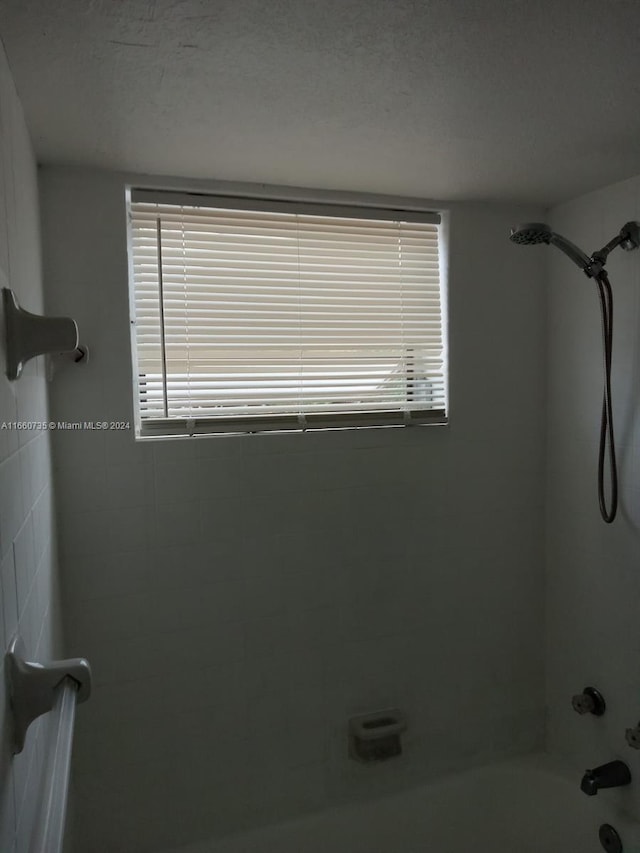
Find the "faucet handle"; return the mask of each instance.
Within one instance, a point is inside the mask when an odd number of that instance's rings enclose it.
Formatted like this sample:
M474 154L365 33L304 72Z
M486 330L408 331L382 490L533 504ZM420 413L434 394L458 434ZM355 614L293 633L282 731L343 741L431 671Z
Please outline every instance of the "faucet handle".
M572 697L572 705L574 710L578 713L582 715L590 713L596 716L602 716L606 709L606 704L603 696L595 687L584 687L582 694L577 694Z

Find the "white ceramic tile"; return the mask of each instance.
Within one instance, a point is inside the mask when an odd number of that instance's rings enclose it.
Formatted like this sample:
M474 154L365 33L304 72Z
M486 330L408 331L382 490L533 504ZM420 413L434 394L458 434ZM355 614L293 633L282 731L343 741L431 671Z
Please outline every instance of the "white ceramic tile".
M54 459L55 467L64 469L68 466L93 466L105 464L106 433L102 431L87 430L79 431L57 430L53 439ZM52 394L52 406L55 406L55 394ZM58 419L54 409L51 414L53 418ZM60 475L56 472L56 480L60 479Z
M105 512L96 510L82 511L78 510L72 514L61 515L61 543L64 550L71 555L80 554L100 554L108 550L110 533L109 520Z
M2 793L2 800L0 803L0 842L2 849L8 853L14 853L15 849L14 844L16 823L14 802L12 784L9 782L3 786Z
M277 819L370 791L382 792L432 771L424 745L371 784L345 758L344 733L349 713L401 703L413 714L412 735L419 746L427 741L429 721L439 722L439 768L473 759L481 725L487 726L482 748L498 755L536 742L541 707L541 575L544 323L543 254L513 251L505 237L512 221L542 218L542 212L462 206L455 236L451 323L452 424L447 429L350 431L316 434L135 442L130 434L106 434L99 446L86 436L53 435L56 476L61 494L75 481L85 497L80 510L65 499L60 520L69 649L95 660L96 686L91 702L78 708L79 766L83 772L78 824L79 844L117 851L187 842L189 837ZM87 170L43 170L44 243L51 305L80 307L85 328L96 330L97 340L121 340L127 277L120 178ZM514 709L503 742L496 737L500 716L489 700L473 732L463 726L474 700L500 693L503 702L516 704L516 682L531 686L532 706ZM104 353L103 400L120 407L128 382L129 354L125 345ZM92 287L79 294L69 275L79 243L87 260L102 258ZM156 714L175 714L175 723L197 733L187 758L176 753L168 722L149 723ZM222 781L214 751L242 745L252 758L251 772L230 757L225 769L238 788ZM486 414L487 384L477 374L478 351L501 396L499 415ZM105 472L108 510L92 497L90 465ZM89 196L100 215L100 230L75 213ZM72 394L71 387L51 383L52 408ZM485 275L476 264L480 250L499 260ZM123 787L117 768L128 753L133 759ZM225 812L210 818L211 791ZM166 761L153 761L154 749L161 750L165 733ZM93 778L87 771L98 757L103 768ZM62 210L68 214L66 233L57 226ZM123 745L109 747L124 724ZM486 316L487 297L501 308ZM220 723L220 741L206 733ZM215 725L206 729L208 702ZM114 306L101 310L108 292ZM434 710L433 690L442 698Z
M184 587L199 588L203 585L230 579L237 578L243 558L241 543L229 536L207 542L170 546L154 547L149 550L149 558L156 588L177 588Z
M19 619L19 632L24 641L29 655L35 658L39 644L45 618L46 618L46 602L42 601L40 595L42 586L34 582L32 586Z
M240 679L235 658L216 662L216 666L209 666L204 656L191 660L185 652L185 662L182 667L172 672L168 683L166 673L139 677L129 681L122 681L96 686L94 702L78 709L78 730L91 737L91 731L98 731L95 727L116 726L127 720L143 725L165 715L178 715L191 713L207 707L224 707L228 721L234 710L244 718L242 709L238 707L238 683ZM230 737L234 736L234 732L230 730Z
M56 385L56 402L55 413L56 421L66 424L79 424L72 432L89 432L84 427L85 423L103 421L106 412L103 400L103 385L95 375L95 366L91 360L95 349L90 345L90 360L88 364L76 364L66 357L56 357L53 368L55 372L53 381ZM81 343L85 341L88 331L79 319L75 319L78 324ZM79 317L74 306L74 317Z
M183 626L178 629L163 626L162 630L144 635L133 636L111 635L107 642L93 630L90 635L78 625L78 630L82 632L82 638L77 640L77 649L90 659L95 686L135 681L144 673L146 677L161 676L167 672L186 668L200 660L208 665L220 667L232 662L234 666L242 667L244 658L243 638L239 625L217 622ZM242 712L239 706L237 712Z
M13 159L13 153L14 141L13 137L14 109L13 102L15 95L12 84L5 85L7 73L3 68L1 96L3 120L2 132L3 132L2 160L4 175L4 205L6 218L5 222L7 243L7 262L6 271L11 280L10 284L14 287L17 285L17 277L14 277L11 263L12 259L11 244L15 241L16 223L15 194L15 165ZM2 51L4 60L4 51Z
M182 544L187 545L198 543L201 533L200 504L193 502L163 505L159 504L149 514L150 526L149 543L155 546L164 547Z
M11 761L8 734L10 730L9 721L7 717L9 706L7 701L2 701L0 705L0 732L2 732L2 739L0 743L0 752L3 770L0 787L0 849L11 851L14 841L16 824L14 788L14 780L8 771ZM3 667L0 667L0 676L2 676L0 695L5 700L5 673Z
M125 509L107 510L104 514L108 524L108 538L105 544L107 552L112 553L122 551L141 549L146 548L149 543L149 530L148 513L144 506L133 506Z
M198 487L198 496L203 501L210 501L220 497L228 499L237 499L246 493L248 483L247 470L251 467L253 462L252 458L247 459L237 453L227 456L207 457L197 460L196 476Z
M154 492L154 471L151 462L126 466L116 465L108 465L106 471L106 492L108 506L113 509L119 509L129 507L143 506L153 502Z
M0 465L0 542L3 554L9 549L25 518L22 480L19 454L15 454Z
M49 485L41 492L40 496L34 505L32 511L35 555L36 565L39 564L45 551L51 542L53 523L53 508L51 487Z
M0 448L2 452L2 462L18 449L19 445L18 433L8 425L17 422L17 391L15 383L9 382L6 378L5 373L6 367L4 353L0 356L0 364L2 371L0 378L0 410L2 416L0 428L4 422L5 428L0 429ZM0 274L0 284L8 287L10 282Z
M549 423L547 493L547 656L548 748L565 755L577 769L594 754L615 754L625 747L621 737L630 714L638 716L637 694L640 688L633 663L638 653L633 626L640 597L640 581L637 573L638 525L633 503L634 460L637 450L635 387L638 373L637 327L639 315L637 289L640 273L640 259L635 251L626 255L617 249L608 263L614 294L614 366L616 429L618 434L622 502L617 519L609 527L599 517L596 493L596 462L600 390L602 375L597 307L569 291L563 266L552 267L550 308L551 325L549 373ZM552 215L578 244L609 240L627 219L638 218L638 183L636 179L606 188L556 209ZM577 726L568 699L576 682L598 684L605 693L612 713L598 725ZM632 803L629 810L638 816L637 804Z
M7 212L4 202L0 207L0 267L7 277L9 274L9 256L8 241ZM0 161L0 198L5 199L7 191L5 171L5 159L4 155ZM4 115L2 99L0 99L0 138L6 139L6 127L7 117Z
M7 630L6 628L5 609L6 604L5 597L3 590L3 577L4 571L0 568L0 641L3 645L3 648L6 648Z
M89 465L67 465L55 471L56 493L62 511L67 515L71 515L75 512L90 509L95 510L108 508L107 477L107 470L104 464L97 463Z
M67 556L64 566L66 603L74 607L83 601L95 598L144 593L153 583L153 575L150 571L146 551L141 549L132 551L119 551L112 554L88 554L83 553Z
M249 448L254 443L247 444L245 436L225 436L221 435L212 437L206 436L194 438L194 450L196 459L228 458L242 456L249 452Z
M106 461L109 466L125 466L142 464L153 459L153 442L135 441L132 431L127 430L123 431L108 431L103 434L105 449Z
M37 730L33 724L27 732L23 751L12 758L12 770L14 781L14 786L17 822L18 822L18 838L22 837L27 834L33 815L29 810L32 797L28 796L30 792L30 779L35 764L37 747Z
M36 566L34 540L32 517L30 513L14 541L14 559L18 605L18 612L21 614L25 606L35 576Z
M5 649L16 630L18 622L18 602L15 573L13 554L13 550L9 550L3 559L1 565L3 600L3 608L4 626L5 630L4 637Z
M164 464L187 463L197 458L199 443L198 439L190 437L174 440L161 439L156 441L151 442L146 446L152 451L154 462L158 467Z
M30 652L51 647L42 641L46 630L52 635L60 630L52 624L49 605L54 593L51 586L53 563L50 559L53 522L51 503L48 437L33 430L0 430L0 522L2 613L3 628L0 637L5 645L18 628ZM2 285L13 288L22 306L40 314L43 307L36 166L22 111L3 51L0 44L0 261ZM10 760L5 737L0 748L0 848L10 853L26 852L31 837L41 778L42 739L46 730L36 723L30 731L24 753ZM0 382L0 419L8 421L48 421L47 390L41 358L27 363L20 381L9 383L3 376ZM3 718L0 722L0 730L5 735L8 729ZM5 698L3 677L0 698Z
M180 504L192 503L200 498L198 474L200 463L190 458L183 461L168 462L160 461L154 464L154 475L156 500L159 505Z
M35 462L32 449L34 443L34 439L26 445L22 447L19 453L20 465L24 504L27 509L31 508L35 502L36 496L35 473L34 474Z
M21 385L17 397L17 417L20 422L33 423L39 424L48 421L48 412L45 380L38 373L39 363L38 359L33 359L25 365L20 380ZM26 444L39 434L38 430L27 429L18 431L19 442L21 446Z
M37 617L38 621L36 626L38 637L38 645L50 643L50 639L48 635L47 626L48 619L53 615L52 611L57 605L57 590L55 584L55 575L58 567L52 557L51 550L46 550L35 577L36 595L39 609Z

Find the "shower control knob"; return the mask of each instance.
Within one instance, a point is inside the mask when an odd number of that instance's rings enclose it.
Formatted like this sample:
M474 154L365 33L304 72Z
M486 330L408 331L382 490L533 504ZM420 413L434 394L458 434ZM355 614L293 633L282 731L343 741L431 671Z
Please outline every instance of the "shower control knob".
M572 705L574 710L578 713L582 715L589 713L596 716L602 716L606 709L606 703L601 693L595 687L585 687L582 693L572 696Z
M640 723L634 728L628 728L625 733L626 740L629 746L635 749L640 749Z
M602 848L608 853L623 853L623 847L621 839L615 828L609 824L602 824L599 830L599 838Z

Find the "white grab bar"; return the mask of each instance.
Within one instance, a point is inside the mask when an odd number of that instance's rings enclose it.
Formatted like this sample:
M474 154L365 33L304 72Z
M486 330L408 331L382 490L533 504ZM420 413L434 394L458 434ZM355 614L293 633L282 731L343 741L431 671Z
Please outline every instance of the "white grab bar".
M40 808L28 853L62 853L67 805L73 734L78 686L70 677L65 677L56 690L56 696L51 714L52 738L42 780Z
M88 662L82 658L54 661L45 664L24 660L24 645L17 634L12 639L5 657L5 666L8 684L9 702L13 719L13 753L17 754L23 750L28 728L35 719L48 712L52 712L50 745L41 782L39 808L31 838L29 853L62 853L67 802L76 703L87 700L91 690L91 670Z

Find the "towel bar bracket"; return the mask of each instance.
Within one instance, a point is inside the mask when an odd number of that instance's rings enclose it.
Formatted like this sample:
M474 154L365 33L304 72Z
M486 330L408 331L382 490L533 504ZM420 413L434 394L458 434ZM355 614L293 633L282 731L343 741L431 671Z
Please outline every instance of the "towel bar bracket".
M89 697L91 690L91 670L88 661L82 658L76 658L54 661L45 665L24 660L24 643L17 634L12 640L5 656L5 667L10 705L13 715L13 754L23 751L27 731L31 723L40 716L53 708L56 689L65 678L70 677L77 685L77 703L83 702Z
M44 354L69 352L73 353L75 361L86 360L86 348L79 345L78 330L77 325L73 319L66 317L50 317L33 314L20 307L13 291L8 288L2 288L2 308L4 313L6 357L6 373L9 380L16 380L20 377L24 364L33 357Z

